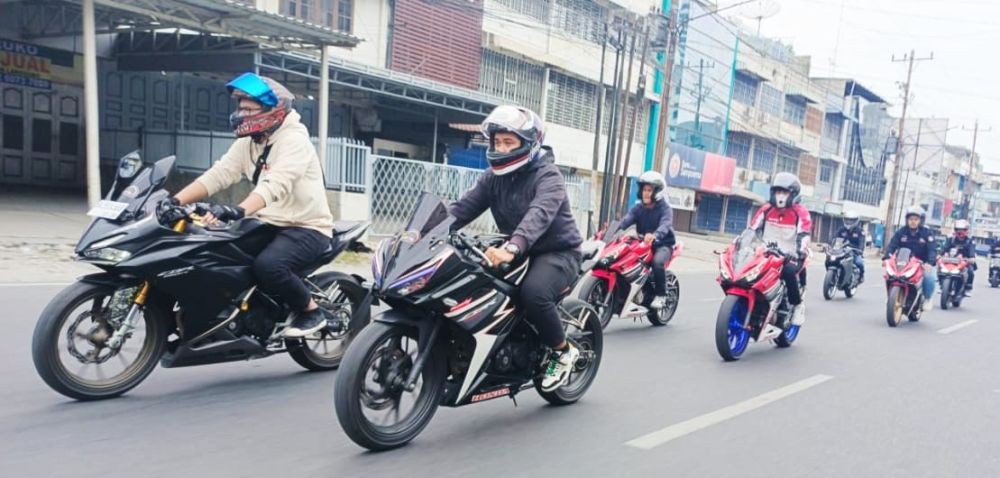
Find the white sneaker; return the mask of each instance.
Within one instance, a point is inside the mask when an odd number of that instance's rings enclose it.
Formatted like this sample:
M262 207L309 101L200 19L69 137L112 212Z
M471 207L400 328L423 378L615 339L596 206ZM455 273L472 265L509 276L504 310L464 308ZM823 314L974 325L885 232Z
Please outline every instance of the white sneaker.
M551 353L549 365L547 369L541 385L542 391L546 392L550 392L564 385L568 380L570 373L580 354L579 350L570 343L565 351L555 351Z
M666 296L657 296L651 301L650 307L654 309L662 309L666 307Z
M805 314L805 309L804 302L795 307L793 311L791 321L791 325L799 326L803 325L806 319Z
M923 310L924 312L928 312L932 310L934 306L934 301L930 299L924 299Z

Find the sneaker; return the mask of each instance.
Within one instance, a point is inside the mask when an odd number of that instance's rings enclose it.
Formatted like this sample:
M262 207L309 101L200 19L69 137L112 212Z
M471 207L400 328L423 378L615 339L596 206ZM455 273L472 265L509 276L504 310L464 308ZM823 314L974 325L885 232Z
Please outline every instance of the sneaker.
M968 298L972 296L972 289L966 289L964 293L964 297Z
M805 313L805 308L804 303L795 307L792 314L791 321L791 325L796 326L802 326L806 320Z
M578 359L580 354L579 350L570 343L567 349L560 351L553 351L550 357L550 361L541 385L542 392L551 392L565 384L568 380L570 372Z
M666 307L666 295L659 295L655 296L650 305L651 308L656 309L662 309Z
M924 302L923 306L923 310L924 312L928 312L932 310L934 306L934 302L933 300L925 299Z
M327 319L322 309L318 308L311 311L298 313L293 319L290 325L284 331L282 336L286 338L300 338L308 336L321 330L327 325Z

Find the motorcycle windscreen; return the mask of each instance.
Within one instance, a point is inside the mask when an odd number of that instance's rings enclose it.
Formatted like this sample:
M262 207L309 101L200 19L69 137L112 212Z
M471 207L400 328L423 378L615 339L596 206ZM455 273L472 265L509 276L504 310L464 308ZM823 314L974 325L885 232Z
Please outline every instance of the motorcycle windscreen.
M404 231L399 235L395 245L395 250L389 260L389 265L385 271L384 284L392 284L410 272L429 263L436 258L453 250L447 241L456 218L449 215L447 206L443 200L431 194L424 193L419 198L415 207L408 220ZM427 271L431 276L434 271Z
M900 271L908 264L910 260L912 255L912 251L908 248L899 248L896 253L896 264Z
M764 246L764 242L758 233L751 229L746 229L735 241L735 248L733 258L733 267L736 272L742 271L755 257L757 249Z

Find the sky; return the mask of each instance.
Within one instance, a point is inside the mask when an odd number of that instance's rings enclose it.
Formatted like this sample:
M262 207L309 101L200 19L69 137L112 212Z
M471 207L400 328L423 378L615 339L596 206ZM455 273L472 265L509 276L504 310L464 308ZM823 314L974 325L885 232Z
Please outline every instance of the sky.
M914 62L908 118L924 117L949 118L948 144L972 147L972 130L977 118L980 126L976 149L988 171L1000 174L1000 66L994 48L1000 41L1000 0L760 0L780 4L778 14L761 21L761 35L779 39L793 46L797 55L812 56L812 77L852 77L889 101L893 116L900 116L903 95L901 85L906 79L907 62L892 62L915 50L916 58L929 57L933 52L933 60ZM744 10L738 7L720 13L738 17ZM719 0L720 9L739 2L739 0ZM742 19L746 25L756 29L756 20Z

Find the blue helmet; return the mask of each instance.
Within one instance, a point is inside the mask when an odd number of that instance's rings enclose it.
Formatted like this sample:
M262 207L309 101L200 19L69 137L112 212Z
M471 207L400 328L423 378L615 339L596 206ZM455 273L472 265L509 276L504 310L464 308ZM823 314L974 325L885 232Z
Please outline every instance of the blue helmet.
M230 81L226 86L231 95L238 90L236 94L240 94L256 101L266 108L271 108L276 107L279 101L277 95L265 81L261 76L251 72L247 72Z

